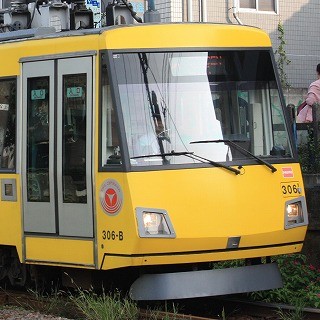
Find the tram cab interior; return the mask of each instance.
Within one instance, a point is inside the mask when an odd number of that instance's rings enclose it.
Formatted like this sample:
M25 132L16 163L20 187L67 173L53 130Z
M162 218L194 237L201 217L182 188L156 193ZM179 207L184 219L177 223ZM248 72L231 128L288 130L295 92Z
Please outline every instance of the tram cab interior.
M266 88L262 88L263 84L260 84L261 88L257 91L257 86L254 91L250 89L251 83L249 82L239 84L230 82L226 83L213 85L214 88L212 92L215 113L221 124L223 139L233 141L246 150L258 156L264 156L272 154L272 150L276 142L272 136L272 123L265 123L269 117L262 117L262 113L270 112L270 97ZM244 154L233 148L232 153L233 158L244 158ZM280 148L284 151L284 146Z

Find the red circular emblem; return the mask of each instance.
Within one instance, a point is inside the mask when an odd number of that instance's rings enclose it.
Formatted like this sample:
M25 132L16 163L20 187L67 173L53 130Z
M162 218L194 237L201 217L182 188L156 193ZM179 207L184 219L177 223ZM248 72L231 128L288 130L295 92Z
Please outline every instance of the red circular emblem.
M100 189L100 202L102 207L107 214L112 216L117 215L120 211L122 207L123 199L122 191L120 186L117 181L116 181L112 179L107 179L103 184Z

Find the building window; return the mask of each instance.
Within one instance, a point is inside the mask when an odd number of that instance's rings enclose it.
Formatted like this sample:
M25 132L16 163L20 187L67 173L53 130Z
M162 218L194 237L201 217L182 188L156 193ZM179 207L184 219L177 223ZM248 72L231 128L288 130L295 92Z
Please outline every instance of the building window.
M270 12L277 12L277 10L278 0L239 0L239 9L242 11L251 11Z

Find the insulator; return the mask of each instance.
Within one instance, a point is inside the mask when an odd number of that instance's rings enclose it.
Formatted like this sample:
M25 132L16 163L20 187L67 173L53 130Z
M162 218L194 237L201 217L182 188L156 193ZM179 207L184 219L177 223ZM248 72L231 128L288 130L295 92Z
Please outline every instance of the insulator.
M27 1L25 0L12 0L10 3L10 7L11 11L17 12L20 11L26 11L27 9Z
M75 0L71 2L78 8L76 9L81 9L86 8L86 1L84 0Z

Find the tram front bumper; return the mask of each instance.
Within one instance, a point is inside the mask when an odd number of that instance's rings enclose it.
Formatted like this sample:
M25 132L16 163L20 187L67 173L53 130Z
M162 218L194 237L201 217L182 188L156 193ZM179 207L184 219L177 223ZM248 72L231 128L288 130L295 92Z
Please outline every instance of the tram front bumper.
M181 299L212 296L250 292L280 288L283 285L280 273L276 263L263 264L234 268L184 272L157 274L146 274L138 278L132 285L130 291L130 297L134 300L160 300Z

